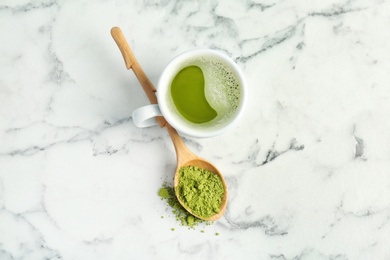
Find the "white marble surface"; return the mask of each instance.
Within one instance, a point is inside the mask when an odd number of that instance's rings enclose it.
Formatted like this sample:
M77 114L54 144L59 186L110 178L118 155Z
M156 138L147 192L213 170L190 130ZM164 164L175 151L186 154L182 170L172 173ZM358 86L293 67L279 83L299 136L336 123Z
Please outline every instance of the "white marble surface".
M282 1L273 0L215 1L174 0L117 1L1 0L0 8L0 259L339 259L390 259L390 1L378 0ZM249 82L249 103L239 126L223 135L207 139L186 138L185 142L194 152L216 164L226 178L230 190L228 208L224 217L212 225L191 230L180 226L156 194L163 181L171 181L176 162L173 147L165 129L153 128L140 130L133 125L130 116L134 108L148 102L132 72L126 71L122 58L109 32L112 26L120 26L144 69L154 83L169 60L183 51L197 47L208 47L224 51L238 62Z

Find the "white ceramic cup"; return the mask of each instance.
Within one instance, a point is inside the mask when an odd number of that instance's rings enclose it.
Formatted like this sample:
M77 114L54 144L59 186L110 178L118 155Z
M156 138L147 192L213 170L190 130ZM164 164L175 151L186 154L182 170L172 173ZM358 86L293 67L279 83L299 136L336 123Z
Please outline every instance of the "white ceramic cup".
M219 51L208 49L195 49L183 53L171 60L163 72L158 82L156 96L157 94L158 104L146 105L135 110L132 115L134 124L138 127L149 127L157 124L155 116L163 116L169 124L182 134L193 137L211 137L221 134L235 125L241 115L242 115L246 101L246 83L242 72L236 63L227 55ZM206 88L217 88L224 91L224 88L232 88L232 83L236 86L234 94L238 100L232 108L228 109L228 113L218 113L217 118L205 123L199 124L191 122L184 118L176 108L173 101L170 91L171 84L174 78L181 69L192 65L197 65L202 69L206 83ZM220 79L221 74L230 76L224 82L225 78ZM230 105L229 100L225 100L225 106ZM222 97L227 97L227 95L222 95Z

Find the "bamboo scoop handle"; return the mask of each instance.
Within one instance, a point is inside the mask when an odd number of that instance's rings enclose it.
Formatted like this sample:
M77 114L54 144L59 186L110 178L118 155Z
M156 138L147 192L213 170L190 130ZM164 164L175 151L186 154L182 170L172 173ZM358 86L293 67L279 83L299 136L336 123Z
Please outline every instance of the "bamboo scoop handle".
M151 104L158 104L157 98L155 93L156 89L152 83L148 78L142 69L130 48L120 28L118 27L113 27L111 30L111 34L113 38L118 46L121 52L124 59L127 70L132 69L141 85L149 100ZM167 123L164 117L158 116L156 119L162 129Z
M118 27L113 27L111 30L111 34L118 46L121 52L125 62L127 69L132 69L143 88L147 96L152 104L157 104L156 90L154 86L143 71L130 48L120 28ZM182 139L175 129L166 121L164 117L160 116L156 119L162 129L165 125L174 145L177 157L177 161L178 165L182 165L186 160L190 159L199 158L189 150L184 143Z

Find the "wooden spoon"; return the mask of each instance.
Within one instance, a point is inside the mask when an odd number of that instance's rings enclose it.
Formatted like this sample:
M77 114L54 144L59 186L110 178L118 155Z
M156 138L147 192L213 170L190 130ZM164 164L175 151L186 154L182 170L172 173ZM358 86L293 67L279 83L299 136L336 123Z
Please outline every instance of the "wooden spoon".
M174 178L174 187L177 198L181 205L190 213L198 218L209 221L213 221L219 219L224 213L226 209L228 193L227 186L224 177L216 167L205 159L199 157L190 151L187 147L178 133L162 116L157 117L157 121L161 128L165 126L173 142L177 158L177 166ZM220 212L208 218L202 217L195 214L184 204L180 198L178 186L179 182L179 169L186 166L196 166L210 171L216 174L221 178L225 192L224 193L220 207ZM144 90L149 100L153 104L157 104L156 89L143 71L130 48L120 28L114 26L111 30L111 34L122 54L127 69L132 69Z

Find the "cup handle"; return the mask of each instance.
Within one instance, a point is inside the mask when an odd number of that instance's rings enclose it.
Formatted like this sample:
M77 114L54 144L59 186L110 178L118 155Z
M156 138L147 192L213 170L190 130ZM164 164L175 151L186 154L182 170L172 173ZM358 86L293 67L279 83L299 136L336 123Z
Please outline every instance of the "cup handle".
M139 108L133 111L132 116L133 121L136 126L140 128L143 128L153 126L158 124L156 120L157 115L158 116L162 116L162 114L159 108L158 104L150 104L152 105L147 105Z

